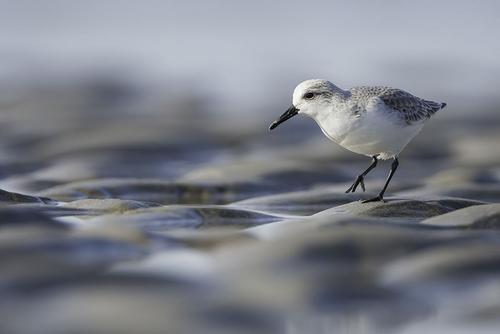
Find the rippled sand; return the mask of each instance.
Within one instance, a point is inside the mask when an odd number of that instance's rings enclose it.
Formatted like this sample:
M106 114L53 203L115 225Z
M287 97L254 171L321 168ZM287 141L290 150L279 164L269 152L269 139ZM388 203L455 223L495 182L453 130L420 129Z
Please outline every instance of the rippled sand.
M389 166L385 163L366 179L367 193L344 194L356 175L370 162L328 142L304 120L290 123L288 128L271 134L266 131L267 122L280 112L274 112L259 125L234 124L211 115L196 101L185 96L157 105L143 104L134 92L112 84L105 92L91 85L60 87L51 92L23 92L15 101L1 106L0 131L0 248L0 333L393 333L494 332L500 325L500 216L500 118L466 120L436 117L401 157L401 165L389 189L386 203L361 204L359 200L373 196L381 187Z

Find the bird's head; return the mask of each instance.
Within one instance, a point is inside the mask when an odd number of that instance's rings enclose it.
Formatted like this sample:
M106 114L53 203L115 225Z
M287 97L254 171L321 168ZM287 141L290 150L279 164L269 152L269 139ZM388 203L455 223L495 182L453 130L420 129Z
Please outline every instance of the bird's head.
M312 79L301 82L294 90L293 95L292 104L289 109L270 125L269 129L271 130L275 128L280 124L298 114L302 114L314 118L327 106L331 104L332 98L339 89L329 81L321 79Z

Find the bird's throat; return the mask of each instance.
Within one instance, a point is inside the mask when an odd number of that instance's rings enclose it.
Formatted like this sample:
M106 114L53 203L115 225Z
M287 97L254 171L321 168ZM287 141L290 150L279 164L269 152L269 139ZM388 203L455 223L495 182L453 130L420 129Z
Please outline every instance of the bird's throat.
M341 112L335 110L331 110L326 113L320 113L313 118L321 129L325 136L326 136L331 140L335 142L340 144L345 138L348 134L350 130L351 126L351 120L345 118Z

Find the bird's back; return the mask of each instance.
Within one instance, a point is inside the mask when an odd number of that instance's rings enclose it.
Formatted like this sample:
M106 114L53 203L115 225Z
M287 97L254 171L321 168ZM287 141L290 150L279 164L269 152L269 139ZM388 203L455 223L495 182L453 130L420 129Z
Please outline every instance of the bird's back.
M363 109L369 103L375 98L377 98L389 108L389 110L393 111L403 120L409 124L417 122L420 122L429 118L435 113L446 106L446 103L440 103L420 98L413 95L403 90L382 86L361 86L357 87L354 87L349 90L351 102Z

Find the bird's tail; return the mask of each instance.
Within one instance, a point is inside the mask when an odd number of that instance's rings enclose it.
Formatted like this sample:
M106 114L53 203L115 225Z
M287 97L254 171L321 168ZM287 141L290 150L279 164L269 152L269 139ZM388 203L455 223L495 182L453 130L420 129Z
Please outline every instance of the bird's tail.
M444 108L448 104L444 103L440 103L428 100L424 100L424 102L426 106L427 117L429 118L438 111Z

